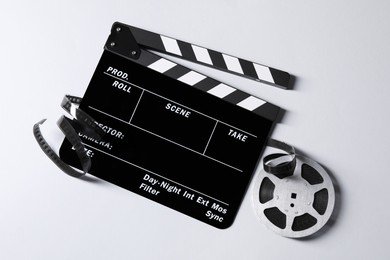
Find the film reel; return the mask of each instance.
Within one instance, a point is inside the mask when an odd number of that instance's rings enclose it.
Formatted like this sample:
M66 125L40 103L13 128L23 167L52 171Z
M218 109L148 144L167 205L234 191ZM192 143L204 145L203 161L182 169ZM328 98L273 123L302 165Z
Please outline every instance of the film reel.
M293 147L275 140L270 140L269 145L286 151L289 154L273 154L264 158L264 169L255 179L253 195L253 201L256 212L264 224L270 229L282 236L294 238L302 238L313 234L321 229L328 221L333 211L335 202L335 192L333 184L330 177L323 167L313 160L300 155L296 155Z

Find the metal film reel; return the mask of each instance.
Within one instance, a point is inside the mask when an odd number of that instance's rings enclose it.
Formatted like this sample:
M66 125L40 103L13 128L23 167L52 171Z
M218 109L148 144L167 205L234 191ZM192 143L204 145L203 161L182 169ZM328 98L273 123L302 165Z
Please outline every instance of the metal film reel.
M305 237L313 234L322 228L328 221L333 211L335 202L335 192L333 184L330 177L323 167L313 160L299 155L290 156L290 160L286 161L286 155L279 155L278 165L292 164L295 166L290 174L281 175L267 172L263 169L255 179L253 195L253 203L256 211L262 222L270 229L278 234L286 237L297 238Z

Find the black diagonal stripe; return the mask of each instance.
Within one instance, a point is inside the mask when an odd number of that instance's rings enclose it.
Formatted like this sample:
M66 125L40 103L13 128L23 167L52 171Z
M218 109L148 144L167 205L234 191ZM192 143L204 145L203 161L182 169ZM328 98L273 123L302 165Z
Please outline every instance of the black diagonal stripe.
M290 74L286 72L279 70L271 68L270 67L270 71L276 85L278 85L282 87L287 88L289 87L290 78Z
M236 104L249 97L250 95L242 91L238 90L235 91L223 98L225 100L231 103Z
M198 89L206 92L212 88L220 84L221 83L211 78L207 77L206 78L202 80L194 85L192 86Z
M169 71L164 72L164 75L166 75L172 78L177 79L191 71L191 70L183 66L177 65L168 70Z
M146 67L160 59L161 59L161 57L147 51L143 50L141 50L141 54L138 60L133 60L133 61L138 63Z
M196 61L196 57L193 50L192 46L189 43L178 40L178 45L183 57L184 58L191 61Z
M223 58L222 54L218 52L212 50L208 50L211 60L214 66L215 66L222 69L227 69L227 67L224 59Z
M270 103L266 103L262 105L254 110L252 111L255 113L259 115L272 121L275 121L277 118L280 108Z
M138 44L142 45L147 48L152 49L163 52L166 52L165 48L162 41L161 36L158 34L143 30L135 27L129 26L132 33Z
M253 63L246 60L240 59L240 58L238 59L241 66L244 74L249 77L251 78L258 79L258 77L254 67Z

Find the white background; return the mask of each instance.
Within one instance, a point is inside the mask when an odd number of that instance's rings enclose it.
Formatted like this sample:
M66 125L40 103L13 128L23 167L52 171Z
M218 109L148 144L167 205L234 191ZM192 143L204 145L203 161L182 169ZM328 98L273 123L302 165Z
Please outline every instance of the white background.
M0 79L1 96L0 109L1 122L0 187L0 259L262 259L389 259L390 208L389 204L390 88L388 83L390 64L390 1L265 1L261 0L169 1L36 1L1 1L0 6ZM32 134L32 125L43 118L48 118L53 125L62 112L59 106L64 94L83 95L99 59L112 24L119 21L287 71L297 77L294 89L288 91L212 71L208 74L259 97L266 99L284 108L286 112L282 120L276 127L271 137L291 144L323 165L334 175L339 186L340 194L334 221L321 235L311 239L301 240L283 238L269 230L258 220L251 203L251 188L247 193L234 223L229 229L219 230L113 185L102 181L83 181L66 176L42 153Z

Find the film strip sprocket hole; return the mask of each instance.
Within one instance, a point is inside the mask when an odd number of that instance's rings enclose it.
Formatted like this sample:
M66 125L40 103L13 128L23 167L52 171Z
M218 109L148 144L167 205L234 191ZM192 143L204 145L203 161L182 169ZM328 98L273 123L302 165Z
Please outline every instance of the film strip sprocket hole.
M300 155L296 155L293 147L275 140L270 140L269 146L284 150L288 154L274 154L264 158L264 168L255 179L253 194L253 203L257 214L262 222L270 229L278 234L286 237L297 238L310 236L320 230L327 222L331 216L335 205L335 192L333 184L330 177L323 167L313 160Z
M46 118L33 125L33 133L36 140L43 151L63 172L73 177L79 178L88 173L91 167L91 160L85 151L85 147L82 142L77 132L72 125L69 119L62 115L57 122L58 126L72 146L79 160L82 171L79 171L65 163L55 152L50 146L41 133L40 127L46 120ZM105 133L103 129L98 126L93 118L77 107L83 99L78 97L69 95L65 95L61 103L61 107L73 117L73 122L81 129L98 140L102 139Z

